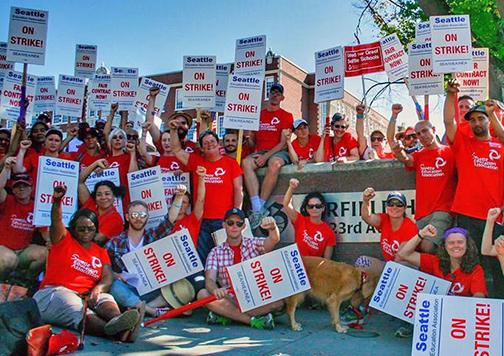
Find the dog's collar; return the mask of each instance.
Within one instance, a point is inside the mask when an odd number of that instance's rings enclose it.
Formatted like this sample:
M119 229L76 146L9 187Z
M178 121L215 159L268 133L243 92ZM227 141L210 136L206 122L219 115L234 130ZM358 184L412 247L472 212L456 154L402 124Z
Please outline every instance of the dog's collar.
M360 277L361 281L360 284L359 291L362 290L364 284L367 280L368 275L367 274L365 271L361 271L361 279Z

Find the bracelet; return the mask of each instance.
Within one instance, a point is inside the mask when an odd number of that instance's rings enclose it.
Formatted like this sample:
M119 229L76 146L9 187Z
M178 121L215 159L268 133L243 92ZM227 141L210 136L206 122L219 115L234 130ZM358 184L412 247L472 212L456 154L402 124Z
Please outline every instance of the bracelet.
M422 240L425 238L420 234L420 233L419 231L417 235L421 241Z
M357 114L356 117L358 119L364 119L364 114Z

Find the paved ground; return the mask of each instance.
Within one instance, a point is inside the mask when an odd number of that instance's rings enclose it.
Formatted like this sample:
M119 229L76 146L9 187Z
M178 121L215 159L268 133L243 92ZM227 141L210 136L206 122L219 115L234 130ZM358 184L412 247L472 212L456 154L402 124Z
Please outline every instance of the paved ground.
M287 325L287 315L277 318L277 327L272 331L251 329L250 327L234 324L230 326L208 326L205 322L206 312L202 310L195 311L191 318L181 318L164 321L144 329L135 344L125 344L94 337L86 337L85 348L79 355L127 355L131 356L144 355L156 356L163 355L208 355L220 353L230 355L348 355L354 356L369 355L409 355L411 351L411 339L401 339L394 337L394 331L401 325L399 320L384 314L374 311L368 324L364 327L364 331L373 331L379 334L377 337L365 338L337 333L331 328L329 314L324 310L313 310L299 309L297 320L303 324L304 330L300 332L293 332Z

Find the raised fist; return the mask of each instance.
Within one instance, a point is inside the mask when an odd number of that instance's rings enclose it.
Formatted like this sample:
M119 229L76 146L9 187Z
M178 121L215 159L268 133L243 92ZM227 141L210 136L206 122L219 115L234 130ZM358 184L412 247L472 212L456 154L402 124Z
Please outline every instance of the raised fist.
M425 238L432 238L436 236L437 236L437 230L433 225L429 224L423 228L420 232L420 235Z
M262 219L260 227L265 230L273 230L277 228L276 222L274 218L270 216L267 216Z
M365 201L369 201L374 198L376 194L374 189L371 187L369 187L365 189L363 193L363 200Z
M293 190L297 189L299 185L299 180L295 178L291 178L289 181L289 187Z

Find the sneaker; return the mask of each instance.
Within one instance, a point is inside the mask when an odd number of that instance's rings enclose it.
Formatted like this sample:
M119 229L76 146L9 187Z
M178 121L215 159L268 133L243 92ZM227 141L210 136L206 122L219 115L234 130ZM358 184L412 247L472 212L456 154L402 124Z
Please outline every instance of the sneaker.
M260 226L262 219L266 216L267 212L268 211L262 210L260 211L252 211L250 212L248 217L251 229L251 230L255 230L256 229Z
M132 309L126 311L120 315L116 316L105 324L104 329L104 333L108 336L112 336L124 331L133 329L140 317L139 313L136 309Z
M273 315L271 313L265 314L267 315L256 317L252 317L250 321L250 325L252 328L261 329L272 330L275 326Z
M364 319L367 314L367 311L365 307L361 306L359 306L359 311L361 315L358 315L354 309L351 305L349 305L340 317L340 322L345 325L353 324L357 324L359 325L364 323Z
M211 311L208 314L206 321L207 321L207 324L212 325L221 325L225 326L231 323L231 321L230 319L219 315Z
M413 332L413 325L409 325L407 326L402 326L397 329L395 333L396 338L397 337L404 338L408 338L412 336Z
M142 324L144 320L145 312L145 302L143 301L138 309L137 309L139 314L139 318L133 329L131 331L129 335L128 334L127 342L131 342L132 343L136 341L140 333L140 331Z

